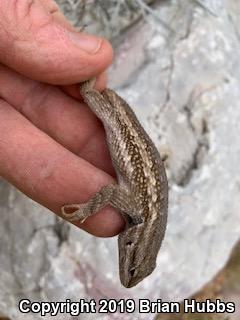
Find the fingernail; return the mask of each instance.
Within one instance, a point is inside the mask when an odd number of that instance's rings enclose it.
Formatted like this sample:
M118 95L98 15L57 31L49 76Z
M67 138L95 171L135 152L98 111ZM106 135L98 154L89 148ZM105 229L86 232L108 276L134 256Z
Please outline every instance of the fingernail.
M80 48L88 53L93 54L97 53L100 48L102 43L102 39L89 35L88 35L81 33L82 34L75 32L69 32L69 37L72 42Z

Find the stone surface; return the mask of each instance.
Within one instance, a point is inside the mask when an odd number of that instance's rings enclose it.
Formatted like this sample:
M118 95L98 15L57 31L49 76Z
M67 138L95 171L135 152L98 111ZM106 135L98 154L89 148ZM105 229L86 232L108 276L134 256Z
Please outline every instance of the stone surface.
M116 239L97 239L73 227L69 227L54 216L16 191L3 181L1 185L0 210L1 214L0 235L0 311L16 319L29 318L17 312L17 305L20 298L27 297L32 300L63 301L67 298L77 301L81 298L148 298L152 300L159 298L169 301L181 300L194 293L215 275L227 260L233 246L239 238L240 232L239 200L240 188L240 146L238 142L240 134L240 110L238 106L240 99L240 70L239 66L240 42L240 23L237 17L240 10L240 5L238 1L209 0L206 4L214 15L193 4L187 6L177 1L167 2L155 8L155 12L163 21L168 21L174 34L155 21L148 24L140 23L127 32L119 41L116 52L116 59L110 74L110 83L131 105L158 147L167 157L166 164L170 181L169 221L165 241L158 260L158 265L154 273L137 287L128 290L121 287L118 277L117 248ZM119 315L103 315L100 319L119 319ZM81 319L99 319L98 315L83 315ZM122 314L121 319L132 319L133 315ZM137 319L150 319L149 315L139 315ZM41 319L37 315L28 319ZM71 316L64 315L64 319L71 319Z
M144 14L145 14L149 7L146 5L153 3L155 0L138 0L134 1L130 0L125 0L121 1L115 0L66 0L56 0L62 10L67 18L77 29L81 30L86 28L90 33L104 36L106 38L113 39L120 34L123 30L127 28Z

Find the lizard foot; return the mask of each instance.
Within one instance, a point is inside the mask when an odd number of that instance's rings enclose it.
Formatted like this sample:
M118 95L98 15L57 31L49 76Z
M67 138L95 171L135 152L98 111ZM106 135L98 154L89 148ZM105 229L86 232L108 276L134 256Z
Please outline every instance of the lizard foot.
M69 205L64 205L61 209L62 216L69 221L78 221L81 223L83 223L86 219L88 217L84 212L82 209L81 205L77 204L73 204Z

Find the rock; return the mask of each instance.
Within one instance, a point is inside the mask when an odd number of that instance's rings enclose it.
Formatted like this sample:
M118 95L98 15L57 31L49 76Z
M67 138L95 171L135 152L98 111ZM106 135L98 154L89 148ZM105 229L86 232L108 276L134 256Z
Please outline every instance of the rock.
M239 240L240 230L239 202L240 184L240 146L238 142L240 135L240 110L238 106L240 99L240 74L239 61L240 23L237 17L240 7L239 1L208 1L209 13L199 6L178 4L174 1L155 8L155 12L163 21L171 21L171 32L156 22L145 24L141 22L126 33L119 41L115 62L111 70L109 83L128 101L155 142L159 150L167 156L166 163L170 184L170 198L168 227L164 243L158 258L157 267L153 274L135 288L125 289L121 286L118 277L117 244L116 239L98 239L62 222L4 182L1 185L0 209L1 213L0 236L0 310L14 319L21 319L27 315L18 313L18 302L23 297L31 300L64 301L68 298L77 301L81 298L101 299L140 298L147 298L153 301L160 298L165 301L179 301L193 294L205 284L224 266L235 243ZM99 319L98 315L81 315L81 319ZM118 319L119 315L101 315L101 319ZM121 314L121 319L132 319L132 314ZM141 314L137 319L150 319L149 315ZM41 319L36 313L31 319ZM70 315L65 314L63 319L71 319Z

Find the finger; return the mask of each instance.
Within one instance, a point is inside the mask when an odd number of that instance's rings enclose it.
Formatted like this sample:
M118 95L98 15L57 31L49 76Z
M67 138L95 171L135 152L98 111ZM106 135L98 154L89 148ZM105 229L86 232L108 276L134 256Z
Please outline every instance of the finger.
M0 65L0 96L6 101L20 112L36 126L72 152L80 156L94 165L114 176L114 172L110 158L103 127L101 123L87 106L68 96L58 88L54 86L42 84L26 78L23 76L4 66Z
M80 94L79 88L79 84L74 84L76 85L62 86L60 87L65 93L79 100L82 100L82 98ZM97 77L95 87L97 90L101 92L104 88L105 89L107 81L107 77L106 73L102 73Z
M94 36L76 32L63 25L63 19L54 7L52 11L46 6L47 0L43 2L39 0L31 1L24 0L20 1L10 0L2 0L0 3L0 19L1 23L0 32L0 61L8 66L29 77L44 82L66 85L82 81L95 76L103 72L112 61L112 49L109 43L104 39Z
M7 103L0 99L0 117L1 121L0 130L0 175L6 179L31 198L58 214L62 205L69 203L81 203L86 201L97 191L103 186L113 182L113 180L110 176L73 154L35 127L25 118ZM115 211L110 208L105 208L95 215L86 220L86 222L79 227L97 236L109 236L114 235L120 232L124 224L122 219Z
M41 0L41 3L48 13L52 15L53 16L55 21L62 25L64 27L70 30L74 30L74 28L71 24L65 17L57 4L54 0Z

